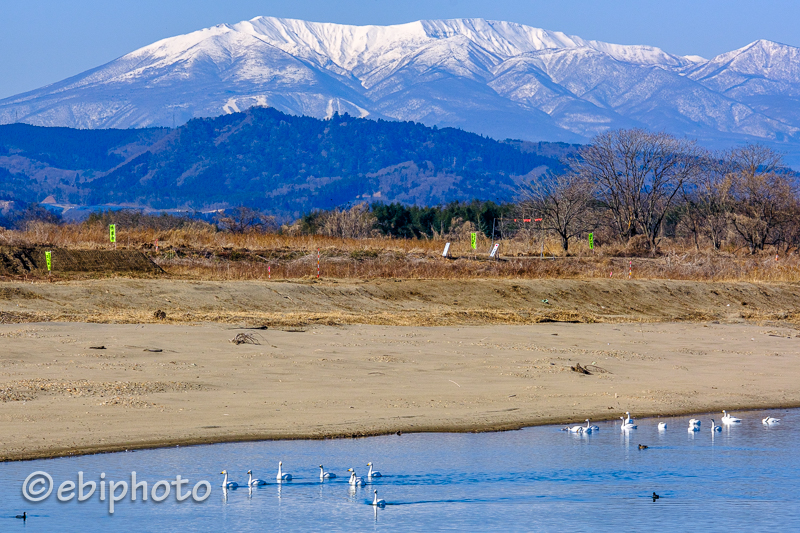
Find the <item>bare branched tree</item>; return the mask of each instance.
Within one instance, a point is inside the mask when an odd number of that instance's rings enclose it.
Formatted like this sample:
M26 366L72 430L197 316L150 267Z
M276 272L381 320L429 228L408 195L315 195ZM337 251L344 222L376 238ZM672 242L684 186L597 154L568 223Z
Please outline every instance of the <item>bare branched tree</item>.
M572 170L588 181L597 184L599 198L612 214L617 233L622 239L629 240L642 233L647 239L651 253L655 253L659 239L659 234L666 214L676 201L680 190L695 179L702 152L693 142L662 133L652 133L638 129L605 132L594 138L592 143L582 148L572 163Z
M594 200L595 188L594 184L580 174L570 173L545 176L524 186L522 190L523 199L520 206L526 211L537 214L542 220L541 229L555 232L560 238L563 251L568 252L570 240L592 230L593 226L591 214L591 207Z
M254 231L267 231L274 230L276 226L275 218L267 215L258 210L243 206L238 206L217 215L216 222L222 230L237 234L242 234Z
M783 166L782 157L775 151L762 145L748 145L731 151L730 156L732 171L729 176L731 183L731 196L735 203L730 219L731 224L736 232L745 242L752 254L763 249L767 245L777 245L781 240L784 228L790 221L794 212L793 208L796 201L796 193Z
M730 195L731 184L730 175L730 160L726 154L716 154L704 159L698 166L697 178L694 184L686 187L682 190L682 216L686 225L693 236L696 248L700 249L699 237L703 236L708 238L715 250L719 250L728 233L729 217L732 207L732 203Z

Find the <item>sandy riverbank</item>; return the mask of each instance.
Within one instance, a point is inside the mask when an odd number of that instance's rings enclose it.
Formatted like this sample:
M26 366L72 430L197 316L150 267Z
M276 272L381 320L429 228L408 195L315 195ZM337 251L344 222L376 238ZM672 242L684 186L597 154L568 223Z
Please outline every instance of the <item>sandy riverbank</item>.
M537 424L615 418L628 409L638 416L800 405L800 339L795 328L777 325L694 323L562 324L421 327L368 325L308 326L293 331L236 329L229 324L99 324L50 322L0 325L0 461L157 446L252 439L317 438L419 431L462 431L508 429ZM229 341L237 332L252 332L262 344L233 345ZM593 375L581 375L568 369L577 362L600 367Z

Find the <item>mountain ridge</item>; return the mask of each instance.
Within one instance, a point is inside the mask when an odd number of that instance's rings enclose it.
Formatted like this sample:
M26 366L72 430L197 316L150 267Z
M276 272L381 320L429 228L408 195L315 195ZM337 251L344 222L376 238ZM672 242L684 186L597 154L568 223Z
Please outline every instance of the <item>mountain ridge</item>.
M196 118L240 111L253 106L270 106L290 114L326 118L337 112L363 117L420 122L441 127L456 127L498 138L584 142L601 131L625 127L640 127L694 137L708 145L761 141L800 156L800 48L762 39L710 59L676 55L648 45L616 45L510 22L475 19L428 20L390 26L355 26L258 16L235 24L223 24L152 43L99 67L36 90L0 100L0 124L18 120L35 125L91 128L169 126Z
M576 146L553 143L502 142L452 128L430 128L418 123L366 119L336 114L327 120L289 115L272 108L255 108L214 118L194 119L179 128L99 130L48 128L19 124L0 126L0 199L34 202L53 196L51 203L75 206L124 206L162 210L211 210L240 205L254 206L281 217L295 218L311 211L362 202L400 202L405 204L434 205L477 199L505 202L518 196L520 183L540 177L544 172L563 168L560 158L575 151Z

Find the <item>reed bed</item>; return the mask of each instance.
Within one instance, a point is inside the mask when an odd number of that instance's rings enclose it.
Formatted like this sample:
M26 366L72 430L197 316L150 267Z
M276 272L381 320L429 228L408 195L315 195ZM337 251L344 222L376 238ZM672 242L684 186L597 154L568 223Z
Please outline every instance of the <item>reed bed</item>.
M776 256L774 252L750 256L745 250L729 247L722 251L696 250L686 242L664 239L657 257L643 256L617 244L602 245L591 251L585 242L576 242L568 256L562 253L555 239L514 239L501 241L498 260L488 258L492 242L481 235L474 251L467 237L451 243L449 259L442 256L445 240L383 238L345 239L314 235L295 236L270 233L233 234L214 230L206 225L168 230L117 228L117 248L141 250L171 276L184 279L218 280L315 279L318 253L322 278L351 279L398 278L409 279L526 278L627 278L638 279L660 279L713 281L800 282L800 258L797 253ZM25 231L0 231L0 246L47 246L77 249L109 249L107 228L98 226L33 224Z

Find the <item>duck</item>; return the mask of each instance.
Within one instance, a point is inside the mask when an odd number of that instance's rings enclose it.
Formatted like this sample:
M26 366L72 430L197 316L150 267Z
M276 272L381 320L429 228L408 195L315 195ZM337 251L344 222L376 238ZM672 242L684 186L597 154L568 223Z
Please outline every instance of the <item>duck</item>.
M628 422L624 417L620 417L623 422L622 423L621 427L621 431L631 430L633 429L637 429L637 425Z
M222 487L226 488L235 489L239 486L237 482L232 481L228 481L228 474L226 470L224 470L219 474L224 475L224 479L222 485Z
M381 477L383 476L380 472L376 471L373 470L373 464L374 463L370 462L365 466L369 466L369 470L367 476L368 478Z
M659 431L663 431L667 429L667 423L665 422L660 422L658 425L658 429Z
M16 515L15 518L17 519L21 519L24 521L26 521L27 517L27 513L25 512L24 511L22 515ZM383 501L382 499L381 501Z
M654 502L661 497L656 493L654 491L652 494L652 499Z
M366 484L366 483L363 477L357 477L357 476L353 468L347 470L352 473L348 481L350 485L355 487L358 486L362 486Z
M712 433L715 432L721 432L721 426L716 425L715 420L713 419L711 419L712 425L711 429Z
M293 480L291 474L288 474L282 473L282 461L279 461L278 473L277 474L276 478L278 482L289 481Z
M374 498L372 504L374 506L383 508L386 504L384 499L379 499L377 494L378 490L374 490Z
M319 464L320 472L320 480L331 479L335 478L337 477L335 473L327 472L324 471L323 465Z
M247 471L249 478L247 485L251 487L254 486L260 486L265 485L268 483L265 481L260 479L254 478L253 478L251 469Z
M741 419L734 417L726 412L727 411L723 410L723 415L724 415L721 420L724 424L742 423Z
M770 425L777 424L779 423L781 419L774 418L770 416L768 416L763 419L762 420L762 424L766 425Z
M638 446L639 450L644 450L648 449L648 447L647 445L639 444Z

